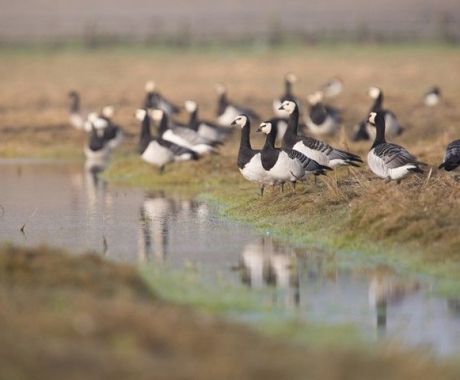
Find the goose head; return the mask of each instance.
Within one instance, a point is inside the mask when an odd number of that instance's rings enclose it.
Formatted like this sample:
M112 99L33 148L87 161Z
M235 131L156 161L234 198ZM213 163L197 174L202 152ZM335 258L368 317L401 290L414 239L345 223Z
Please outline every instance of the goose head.
M195 101L189 100L188 100L184 102L184 104L185 108L188 113L192 113L196 111L198 107L198 105Z
M285 78L286 82L292 84L296 83L298 79L296 75L291 72L287 72L289 73L286 73Z
M267 135L270 134L271 131L273 127L272 123L269 121L261 123L259 127L256 131L257 132L261 132Z
M113 106L109 105L108 105L104 107L103 106L101 113L105 118L110 119L114 116L115 111Z
M225 85L224 85L220 83L216 84L215 88L218 95L222 95L226 93L226 89Z
M291 101L286 100L286 101L283 102L279 108L279 110L283 110L287 112L288 114L292 114L296 108L296 103Z
M233 126L238 126L241 128L242 128L247 125L247 124L249 120L247 116L243 114L241 114L230 124Z
M380 95L382 91L380 88L373 86L371 87L370 87L368 91L368 95L373 99L377 99Z
M70 92L69 90L68 96L69 98L74 99L78 99L79 97L79 95L77 91L73 90L71 90Z
M323 94L321 91L317 91L308 96L307 99L310 105L315 105L323 101Z
M382 122L384 126L385 122L384 113L382 112L370 112L368 119L369 124L373 126L375 126L380 123L381 124Z
M145 90L147 93L154 92L156 87L155 82L151 80L150 80L146 82L145 86Z
M147 115L148 113L149 112L145 109L137 109L134 114L135 118L139 121L143 121Z
M164 111L160 109L155 109L151 111L151 115L153 120L157 122L159 122L163 119L164 115Z

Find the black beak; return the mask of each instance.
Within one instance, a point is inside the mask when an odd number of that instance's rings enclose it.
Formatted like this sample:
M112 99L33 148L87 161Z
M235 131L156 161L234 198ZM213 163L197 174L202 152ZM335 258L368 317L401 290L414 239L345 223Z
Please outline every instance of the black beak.
M260 128L257 128L256 132L262 132L262 127L258 127Z
M236 121L234 121L229 125L234 126L238 125L237 124Z
M282 105L277 109L280 110L284 110L283 106Z

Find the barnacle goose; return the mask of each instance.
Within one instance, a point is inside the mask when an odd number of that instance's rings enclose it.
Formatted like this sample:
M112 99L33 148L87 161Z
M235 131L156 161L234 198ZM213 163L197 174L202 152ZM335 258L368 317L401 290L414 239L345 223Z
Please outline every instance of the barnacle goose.
M320 91L324 94L325 97L329 97L330 98L338 96L343 90L343 81L338 77L337 77L330 80L324 84L320 87Z
M342 150L336 149L325 143L311 137L307 137L298 135L299 116L299 112L297 104L289 101L284 101L280 108L284 109L289 115L289 124L283 139L283 148L293 149L301 153L322 165L332 168L343 165L359 166L362 161L360 157L354 154Z
M443 162L439 167L439 169L443 169L448 172L456 173L460 172L460 138L459 140L455 140L449 143L447 147Z
M394 179L399 183L403 177L413 172L418 173L424 173L420 166L424 164L418 160L404 148L398 145L386 142L385 135L385 113L381 111L377 112L370 112L368 121L371 125L375 126L377 133L373 144L368 154L368 164L371 171L379 177L384 179L388 182Z
M158 166L161 173L163 172L166 164L175 161L181 161L194 160L198 159L198 154L195 152L187 148L165 140L160 135L156 138L153 138L151 131L151 125L149 111L146 109L138 109L135 114L136 119L142 122L142 126L141 131L138 150L141 157L145 162Z
M439 87L437 86L433 86L425 93L424 98L424 104L427 106L431 107L436 105L440 103L441 97L441 92Z
M170 115L176 114L180 112L180 107L176 105L172 102L167 99L157 91L155 90L156 88L155 82L151 81L147 81L145 87L146 94L144 102L143 108L150 109L160 109L169 114Z
M287 100L292 101L298 103L297 98L293 94L292 88L293 84L297 82L297 76L292 73L287 73L284 78L284 82L285 90L283 95L279 98L273 101L273 107L275 115L281 118L285 116L284 112L279 109L283 101Z
M338 111L328 106L323 103L323 92L318 91L308 96L308 100L310 107L306 117L306 124L309 131L316 135L331 135L336 132L340 125L340 119Z
M85 155L88 160L108 160L111 151L104 137L103 129L98 129L92 124L90 131L88 142L84 147L84 151Z
M234 103L230 102L227 97L227 91L225 86L221 84L216 84L216 90L218 94L217 112L216 113L217 119L217 123L222 126L229 127L234 120L241 114L247 115L249 117L254 120L260 120L259 115L254 111L248 108L243 107Z
M290 149L285 149L275 148L275 141L277 134L276 126L269 121L260 124L257 132L261 132L267 135L266 140L261 153L262 166L267 172L270 184L272 185L279 184L282 190L284 183L289 182L295 185L296 182L303 179L309 174L314 174L316 175L325 174L325 170L330 170L330 168L321 165L297 151Z
M263 196L264 188L267 183L268 178L266 170L262 167L261 151L252 149L250 141L250 120L247 115L241 114L230 124L233 126L238 126L242 129L237 162L238 167L243 177L249 181L258 183L261 185L260 190L260 194Z
M161 110L157 109L152 111L152 118L157 122L159 127L158 130L159 134L163 139L192 150L200 155L217 152L215 148L216 143L212 143L208 140L202 137L195 131L184 126L175 125L171 125L168 114Z
M114 114L114 108L111 106L105 106L102 110L99 117L103 119L107 122L107 126L104 129L104 137L108 144L111 149L114 149L120 145L123 140L124 136L123 132L120 126L119 126L112 121Z
M185 109L190 115L188 127L197 132L199 135L212 142L222 142L232 133L232 129L223 127L211 122L199 119L198 111L199 113L198 105L195 101L187 100L185 103Z
M78 92L74 90L71 90L68 95L70 100L69 113L69 120L71 125L75 128L79 130L84 129L87 116L81 109L81 103L80 96ZM88 126L88 131L92 130Z
M369 111L370 112L383 112L385 120L386 130L386 137L391 137L399 135L404 131L397 119L395 114L391 111L383 108L383 91L377 87L369 87L368 94L374 101ZM375 127L369 123L366 116L366 119L354 127L354 133L352 138L354 141L375 139L376 133Z

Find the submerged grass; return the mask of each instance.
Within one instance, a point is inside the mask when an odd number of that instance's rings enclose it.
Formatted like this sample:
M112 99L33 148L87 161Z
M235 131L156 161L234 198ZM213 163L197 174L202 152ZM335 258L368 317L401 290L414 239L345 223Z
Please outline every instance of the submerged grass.
M152 290L135 269L119 264L109 263L94 255L72 256L47 248L29 249L4 246L0 248L0 324L0 378L5 379L132 379L231 379L300 379L309 378L334 380L346 378L361 379L457 379L460 375L460 368L453 363L437 363L428 355L418 352L402 352L396 346L371 351L358 346L345 348L320 347L310 344L289 344L263 336L247 328L223 321L184 306L171 305L161 299L161 286ZM310 339L319 333L313 330L307 330Z

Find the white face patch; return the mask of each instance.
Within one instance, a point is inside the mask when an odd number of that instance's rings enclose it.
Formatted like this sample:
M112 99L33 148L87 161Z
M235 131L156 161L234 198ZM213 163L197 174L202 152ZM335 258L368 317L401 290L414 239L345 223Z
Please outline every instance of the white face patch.
M186 111L190 113L194 112L197 108L197 103L191 100L188 100L184 103Z
M260 126L260 128L263 133L268 135L271 131L272 129L272 124L270 123L262 123Z
M241 127L242 128L246 125L247 119L247 117L242 115L239 116L234 120L235 124Z
M297 76L295 74L291 73L287 73L286 76L286 80L290 83L292 84L297 82Z
M226 94L226 87L222 84L218 83L217 85L216 83L215 89L216 87L216 92L220 95L224 94L225 92Z
M110 119L111 118L114 116L114 107L109 105L110 106L107 106L103 107L102 111L102 115L105 117Z
M155 82L153 81L147 81L145 85L145 91L148 92L153 92L155 89Z
M152 115L153 120L157 121L161 121L161 120L163 117L164 112L162 110L156 109L151 112L151 117Z
M375 99L380 95L381 91L378 87L370 87L368 92L369 96L373 99Z
M369 115L368 121L373 125L375 125L376 112L375 114L375 112L371 112Z
M312 105L319 104L317 103L321 102L323 97L322 92L318 91L312 94L307 97L308 102Z
M135 113L135 118L140 121L143 121L147 113L147 111L143 109L137 109Z
M289 113L289 114L293 113L296 106L294 102L290 101L284 101L281 106L283 110Z

